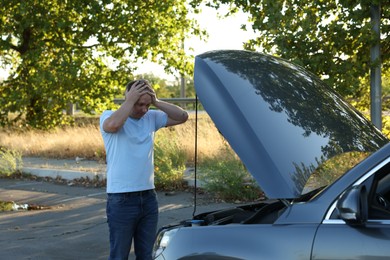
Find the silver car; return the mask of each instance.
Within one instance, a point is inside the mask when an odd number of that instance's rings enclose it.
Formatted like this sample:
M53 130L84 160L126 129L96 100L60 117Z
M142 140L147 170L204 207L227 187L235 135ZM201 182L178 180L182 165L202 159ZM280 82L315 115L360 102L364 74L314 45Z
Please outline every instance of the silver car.
M155 246L155 258L168 260L179 259L226 259L278 259L282 260L297 259L390 259L390 149L389 140L358 112L315 76L298 66L279 58L249 51L222 50L204 53L195 58L194 84L200 101L218 129L228 141L266 195L267 200L217 211L201 213L179 223L164 227L159 232Z

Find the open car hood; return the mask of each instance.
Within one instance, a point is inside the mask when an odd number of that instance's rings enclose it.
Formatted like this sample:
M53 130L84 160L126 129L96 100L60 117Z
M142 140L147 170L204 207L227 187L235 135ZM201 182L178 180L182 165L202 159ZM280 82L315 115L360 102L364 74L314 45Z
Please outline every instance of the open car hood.
M204 53L195 57L194 85L200 101L219 130L256 180L268 198L290 199L299 197L310 175L321 163L339 154L354 151L374 152L389 141L373 125L315 76L300 67L278 58L254 52L235 50L221 50Z

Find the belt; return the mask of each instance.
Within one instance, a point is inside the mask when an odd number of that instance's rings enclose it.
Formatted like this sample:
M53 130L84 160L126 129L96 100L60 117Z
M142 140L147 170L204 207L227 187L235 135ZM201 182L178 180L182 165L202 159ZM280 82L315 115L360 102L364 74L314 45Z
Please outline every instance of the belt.
M147 195L153 193L154 193L154 189L148 189L150 190L137 191L131 192L115 193L108 193L108 195L113 196L111 195L127 196L142 196Z

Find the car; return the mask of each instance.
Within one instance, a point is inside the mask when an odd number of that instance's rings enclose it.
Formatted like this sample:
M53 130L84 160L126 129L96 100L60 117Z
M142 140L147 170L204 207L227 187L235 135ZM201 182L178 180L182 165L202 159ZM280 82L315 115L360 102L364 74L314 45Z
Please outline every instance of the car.
M198 98L220 132L228 142L265 194L266 199L224 209L196 214L190 219L162 227L158 234L155 245L155 259L174 260L211 259L215 260L252 259L278 259L282 260L297 259L390 259L390 148L389 139L361 114L318 77L301 67L281 58L256 52L241 50L215 50L195 56L194 83Z

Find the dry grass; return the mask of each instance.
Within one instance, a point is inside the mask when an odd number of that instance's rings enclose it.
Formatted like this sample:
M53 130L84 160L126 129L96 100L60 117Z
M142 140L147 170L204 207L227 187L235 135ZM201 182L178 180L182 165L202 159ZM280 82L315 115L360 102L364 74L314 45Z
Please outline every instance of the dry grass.
M83 126L60 128L51 131L29 130L27 131L2 129L0 132L0 147L5 147L19 152L24 156L34 156L52 158L71 158L80 157L97 160L104 160L105 156L104 146L97 123L93 124L87 124ZM215 156L222 150L226 148L226 144L223 138L218 131L207 114L200 114L198 117L198 137L197 141L198 147L198 161L205 157ZM176 141L179 147L187 156L189 164L194 161L195 133L195 119L192 114L189 120L184 124L169 128L163 129L157 132L156 138L162 138L164 135L169 137L165 139Z
M0 146L6 147L19 152L24 156L39 156L51 158L75 158L76 156L94 159L98 159L102 154L104 150L102 138L101 138L98 127L93 125L90 125L86 127L74 127L60 128L50 131L31 130L27 131L4 131L0 132Z
M218 155L222 150L226 149L227 144L225 140L216 128L214 124L211 120L207 114L198 115L198 124L197 140L195 140L195 130L196 124L194 116L191 116L189 120L184 124L180 125L170 128L166 128L161 130L157 133L156 138L158 138L163 135L167 135L173 140L175 140L181 150L187 155L188 161L191 164L194 160L195 142L197 142L198 160L201 161L205 158L210 157L214 157Z

